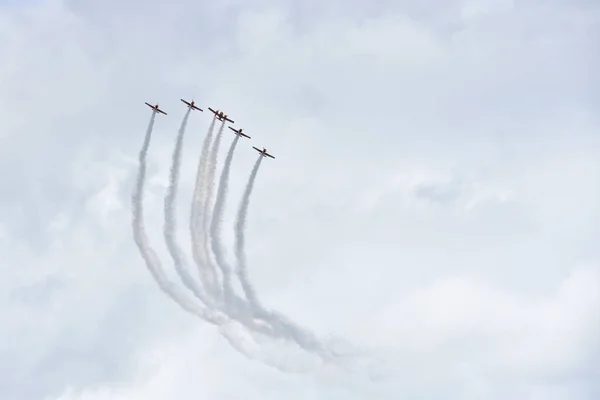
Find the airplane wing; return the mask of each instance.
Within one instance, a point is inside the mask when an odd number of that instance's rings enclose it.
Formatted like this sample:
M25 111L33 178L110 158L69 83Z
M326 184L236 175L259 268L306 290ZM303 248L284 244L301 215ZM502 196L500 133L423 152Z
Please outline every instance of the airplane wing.
M208 107L209 110L216 115L217 113L215 110L210 107Z
M202 112L204 111L200 108L194 105L193 107L192 105L193 108Z
M259 149L253 146L253 150L254 149L257 151L262 153L262 150Z
M156 111L165 115L167 115L167 113L162 110L161 110L158 108L156 108Z
M192 106L191 103L188 102L183 99L180 99L182 102L189 106Z
M265 152L264 154L269 157L275 159L275 157Z
M239 130L237 130L233 128L230 126L228 126L228 128L237 133L239 133Z
M234 121L228 118L223 118L227 121L230 121L228 122L234 123Z
M250 139L251 137L241 132L239 132L239 135L243 136Z

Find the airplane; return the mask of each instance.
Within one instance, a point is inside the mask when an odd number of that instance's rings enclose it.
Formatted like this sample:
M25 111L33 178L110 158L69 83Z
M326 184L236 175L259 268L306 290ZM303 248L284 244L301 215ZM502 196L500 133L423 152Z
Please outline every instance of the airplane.
M146 102L144 103L154 110L154 112L158 112L167 115L167 113L159 109L159 105L157 102L157 104L153 106L150 104Z
M185 103L188 107L189 108L201 111L203 111L203 110L194 105L194 100L192 99L191 103L184 100L185 99L180 99L181 101Z
M267 153L267 149L263 147L263 149L261 150L253 146L254 149L261 153L263 157L267 157L267 156L272 158L275 159L275 157Z
M217 110L213 110L213 109L209 107L209 110L215 114L220 121L224 121L222 120L228 121L232 123L234 123L234 121L228 118L228 116L221 111Z
M235 132L236 135L238 136L242 136L247 138L251 138L251 137L241 132L244 130L241 128L237 130L229 126L229 130L230 129Z

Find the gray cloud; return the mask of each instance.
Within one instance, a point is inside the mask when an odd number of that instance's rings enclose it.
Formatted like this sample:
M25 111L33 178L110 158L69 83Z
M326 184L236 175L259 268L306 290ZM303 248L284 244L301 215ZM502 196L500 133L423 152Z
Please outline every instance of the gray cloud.
M589 2L419 2L209 2L109 1L93 3L76 1L0 5L0 104L1 108L0 289L0 398L82 400L191 397L230 398L397 398L402 395L441 398L594 399L598 397L599 255L597 96L597 7ZM208 326L182 312L156 288L132 242L129 201L136 171L136 158L149 113L143 102L159 102L170 114L158 121L149 156L147 208L149 236L171 271L161 234L162 206L173 143L183 112L179 97L227 110L252 137L252 144L267 147L278 159L261 167L248 217L247 252L250 276L263 302L318 334L339 336L384 357L387 365L402 378L372 382L325 369L310 375L286 375L240 356ZM199 149L209 121L205 114L190 117L183 157L178 221L187 219ZM255 156L247 144L236 150L222 230L232 244L232 219ZM264 343L264 349L291 363L302 361L292 348ZM189 240L183 222L178 237Z

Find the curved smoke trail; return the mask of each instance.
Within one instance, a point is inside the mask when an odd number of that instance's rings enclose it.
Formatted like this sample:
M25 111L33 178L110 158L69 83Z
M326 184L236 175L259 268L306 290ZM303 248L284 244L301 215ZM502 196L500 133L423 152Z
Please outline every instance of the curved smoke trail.
M166 244L169 252L173 260L176 271L184 285L199 299L208 307L211 303L199 285L189 273L185 260L185 256L182 250L177 243L176 234L176 218L174 210L174 206L176 199L178 186L183 140L191 108L188 109L183 119L177 135L176 142L172 158L172 162L169 179L169 184L164 201L164 208L165 218L163 230Z
M253 190L254 184L259 168L264 157L260 154L252 170L246 187L244 191L236 219L235 230L235 254L237 261L236 268L236 272L238 276L243 290L251 306L258 309L263 309L257 297L256 292L251 284L248 276L245 251L245 233L247 213L251 194Z
M219 298L221 294L216 271L213 267L207 255L205 231L200 226L202 214L205 210L206 192L206 173L209 156L210 145L212 141L216 119L216 114L212 120L206 136L203 142L196 175L196 179L191 210L190 228L190 232L192 239L192 251L194 262L196 263L201 279L206 291L215 299Z
M222 217L226 198L230 169L235 149L240 137L236 135L230 147L225 160L219 183L217 194L213 211L210 229L211 243L212 249L217 263L220 267L223 275L223 290L225 303L227 307L231 308L234 293L233 292L231 270L225 259L224 251L221 245L220 237Z
M207 163L207 169L205 183L206 193L204 206L205 207L203 218L203 227L206 233L209 222L209 218L214 188L214 180L216 172L216 167L219 147L223 132L225 122L223 122L220 127L217 133L210 152L209 159Z
M241 284L249 304L255 316L268 321L279 335L295 343L304 349L318 355L324 359L331 360L335 357L312 333L308 332L297 326L290 321L284 316L279 313L268 310L261 304L251 283L248 276L245 252L245 230L247 213L251 195L256 177L263 158L260 154L251 173L242 198L236 219L235 232L235 254L237 259L236 272Z
M208 229L211 215L214 186L214 181L215 177L218 152L223 132L225 125L225 121L223 121L217 133L207 158L203 175L204 180L201 191L203 212L202 217L201 237L202 243L200 244L204 261L209 269L217 276L217 267L222 270L220 266L215 266L212 261L210 251ZM222 289L220 286L216 291L220 296L222 293ZM218 278L215 279L218 283Z

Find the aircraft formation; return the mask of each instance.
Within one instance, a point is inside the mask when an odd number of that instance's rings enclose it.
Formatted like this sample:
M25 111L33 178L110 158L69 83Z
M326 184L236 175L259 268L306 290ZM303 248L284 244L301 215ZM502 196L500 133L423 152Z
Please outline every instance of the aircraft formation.
M144 212L144 196L148 153L156 116L167 113L156 104L145 103L153 110L139 155L138 175L132 199L132 219L133 237L148 270L160 289L185 311L218 328L221 335L237 350L248 358L257 360L285 372L301 372L286 359L277 354L269 354L270 346L263 346L265 339L292 347L312 356L316 362L339 366L353 357L333 349L309 330L297 324L281 313L267 308L262 304L250 279L245 252L246 220L251 196L259 168L264 158L276 158L264 148L253 147L259 154L250 173L238 207L234 225L234 263L227 259L221 233L223 217L228 190L230 169L237 144L241 138L251 138L241 129L228 127L236 135L231 143L219 177L216 170L220 143L226 122L235 123L232 119L222 111L209 108L213 116L201 148L191 204L189 227L192 260L188 261L188 256L179 243L175 208L185 131L191 111L204 111L192 101L181 100L187 108L175 140L168 185L164 200L164 220L163 233L166 246L182 287L171 281L163 267L163 262L151 244L146 232ZM236 290L236 281L241 289ZM196 268L192 273L192 263Z
M215 110L208 106L209 111L211 111L219 121L227 121L233 123L235 122L227 116L228 115L219 110ZM203 112L203 110L196 106L193 99L189 102L183 99L179 99L188 106L189 109L197 110ZM147 106L154 110L155 113L161 113L167 116L167 113L159 108L159 104L153 105L147 102L144 102ZM266 148L263 147L262 150L258 148L253 146L253 148L257 151L264 157L269 157L275 159L275 157L268 153ZM230 126L228 127L237 135L241 137L245 137L250 139L251 137L241 132L244 130L241 128L236 130L236 129Z

